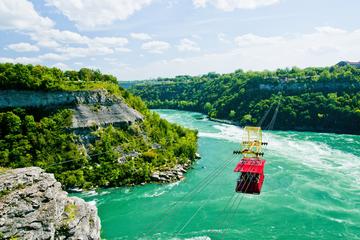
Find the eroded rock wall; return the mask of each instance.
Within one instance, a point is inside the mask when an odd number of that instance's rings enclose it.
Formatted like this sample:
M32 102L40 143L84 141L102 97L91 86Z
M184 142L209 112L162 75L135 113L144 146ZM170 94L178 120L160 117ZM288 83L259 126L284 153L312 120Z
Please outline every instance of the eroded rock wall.
M97 214L97 208L76 197L68 197L66 192L61 189L61 184L55 180L53 174L45 173L42 169L35 167L7 170L1 170L0 175L0 237L7 239L71 239L94 240L100 239L100 220Z
M119 125L130 124L137 121L141 121L143 118L142 114L130 107L121 99L114 96L103 90L89 91L41 91L9 90L0 90L0 109L3 108L55 108L64 107L72 109L74 113L72 121L72 128L87 128L96 125L109 125L107 124Z

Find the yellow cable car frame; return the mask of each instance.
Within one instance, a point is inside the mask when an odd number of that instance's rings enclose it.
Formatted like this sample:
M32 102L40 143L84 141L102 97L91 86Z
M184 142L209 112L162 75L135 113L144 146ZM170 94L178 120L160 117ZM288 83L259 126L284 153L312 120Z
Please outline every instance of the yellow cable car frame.
M258 158L263 155L262 148L263 145L267 145L267 143L263 142L262 139L262 131L261 127L247 126L245 126L243 130L244 132L242 135L242 141L241 145L242 147L241 154L242 154L244 158Z

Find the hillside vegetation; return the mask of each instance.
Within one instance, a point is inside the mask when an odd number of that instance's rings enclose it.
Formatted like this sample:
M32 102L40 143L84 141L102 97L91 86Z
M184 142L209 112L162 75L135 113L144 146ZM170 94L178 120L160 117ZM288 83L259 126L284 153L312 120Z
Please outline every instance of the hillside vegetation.
M51 91L59 90L68 91L103 89L115 95L140 112L144 116L144 120L133 124L121 127L108 126L104 127L97 126L88 130L86 137L90 144L83 144L84 139L77 135L70 127L72 116L72 110L61 108L55 110L40 109L0 109L0 167L9 167L13 168L33 166L38 166L55 175L65 188L82 187L82 188L118 186L129 184L135 184L150 181L152 172L169 169L178 164L190 163L194 160L197 146L196 142L197 138L196 132L184 128L161 119L159 115L148 110L142 101L117 85L117 81L115 77L88 69L82 69L78 71L62 71L56 68L49 68L42 66L15 64L0 64L0 89L17 89Z
M134 94L142 98L150 108L170 108L203 112L211 117L231 120L243 125L249 124L254 125L258 124L266 111L272 106L271 116L280 100L279 115L273 128L283 130L300 130L323 131L360 134L360 69L350 65L319 68L311 68L301 69L297 68L287 69L280 69L276 71L246 72L240 70L227 74L210 73L202 76L182 76L135 83L128 89ZM263 122L263 126L268 125L270 117Z

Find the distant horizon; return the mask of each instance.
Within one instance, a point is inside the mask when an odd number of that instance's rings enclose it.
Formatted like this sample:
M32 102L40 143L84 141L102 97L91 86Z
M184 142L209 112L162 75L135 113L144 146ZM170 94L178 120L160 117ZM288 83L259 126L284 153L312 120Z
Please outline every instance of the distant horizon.
M360 60L360 16L358 12L360 1L354 0L345 1L335 0L300 1L292 0L109 0L99 2L94 0L2 0L0 6L0 62L41 64L50 67L57 67L63 70L87 68L98 69L102 72L114 75L121 81L129 81L162 78L183 75L198 76L208 72L227 73L240 69L247 71L257 71L281 69L294 66L301 68L329 66L341 61L355 62Z
M183 76L197 77L209 74L209 73L222 74L229 74L239 70L241 70L245 72L258 72L269 71L273 72L280 69L290 69L295 68L304 69L313 67L316 68L329 67L334 66L342 62L344 62L352 64L360 64L360 61L349 61L343 60L334 64L325 66L310 66L301 68L296 66L280 68L273 69L253 70L247 70L239 68L234 70L235 71L227 72L220 72L212 71L205 73L201 73L197 75L191 75L185 74L173 76L168 77L168 76L159 77L144 79L140 79L122 80L118 80L118 82L123 82L142 81L148 81L161 79L172 78Z

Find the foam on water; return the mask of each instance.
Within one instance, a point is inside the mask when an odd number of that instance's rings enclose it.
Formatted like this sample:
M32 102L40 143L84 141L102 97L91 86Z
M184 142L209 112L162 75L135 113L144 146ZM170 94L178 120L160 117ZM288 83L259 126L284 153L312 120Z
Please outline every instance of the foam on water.
M295 163L304 165L310 168L316 169L319 171L325 171L343 175L346 179L350 176L351 182L360 189L360 157L350 153L335 149L324 143L314 142L310 140L299 140L296 133L289 134L284 137L268 131L264 131L263 140L269 143L266 154L270 154L275 157L279 156ZM225 140L240 143L243 130L242 128L236 126L225 124L219 124L215 123L213 127L219 132L212 132L200 131L198 136ZM356 141L350 137L345 140L350 143L352 143ZM326 136L331 134L321 134ZM279 168L283 168L280 165Z
M271 155L279 156L295 163L304 165L310 168L320 171L325 171L334 174L339 174L348 179L358 186L360 174L360 158L354 154L331 148L328 144L309 141L300 140L290 136L286 137L278 136L274 134L268 134L269 138L271 138L268 148Z
M106 195L110 193L109 191L102 191L101 190L100 195Z
M96 200L92 200L87 202L88 203L91 205L96 206L97 202Z
M155 191L155 192L151 194L145 193L144 196L145 198L149 198L158 197L166 193L166 191Z
M89 196L95 196L99 194L94 190L90 190L92 191L87 191L83 193L84 195Z
M218 132L210 132L200 131L199 134L200 137L207 137L212 138L225 140L233 142L239 142L241 141L241 137L243 130L239 127L233 125L223 124L216 124L218 125L214 125L214 128L218 130Z
M173 240L211 240L211 238L207 236L198 236L198 237L182 238L170 238Z
M350 175L354 184L360 188L360 157L353 154L334 149L325 143L320 143L309 140L299 140L296 133L289 134L286 137L277 135L268 131L264 131L263 137L265 141L269 143L268 148L267 146L268 151L271 155L280 156L294 162L322 171L334 172L342 174ZM213 127L218 132L200 131L198 136L225 140L232 142L240 143L243 132L243 129L237 126L225 124L220 124L214 123ZM348 137L346 141L353 142L354 140Z
M160 110L162 116L179 124L197 129L199 133L199 151L202 157L187 174L184 181L164 185L152 184L127 188L108 189L109 194L103 195L101 190L98 195L84 197L89 201L95 201L102 221L104 239L140 239L147 240L154 239L163 240L171 239L176 240L185 239L189 240L242 239L360 239L360 152L359 137L346 135L292 132L264 131L263 140L270 143L264 151L267 161L264 186L261 195L242 195L243 200L236 210L228 207L229 200L235 195L234 186L237 176L233 171L235 161L225 168L221 175L204 189L186 199L182 198L206 178L211 171L228 159L241 140L242 128L226 124L211 122L200 114L166 110ZM196 215L181 233L176 232L198 211ZM161 222L168 208L174 207L168 218ZM225 214L233 214L226 221ZM155 226L150 232L148 226Z

